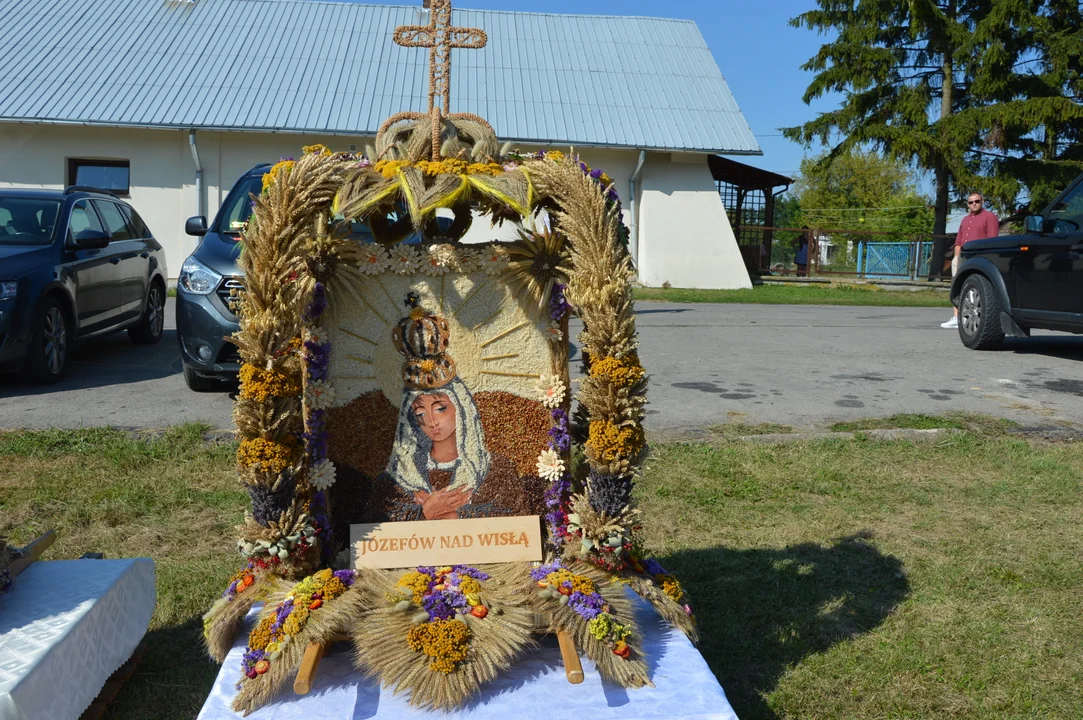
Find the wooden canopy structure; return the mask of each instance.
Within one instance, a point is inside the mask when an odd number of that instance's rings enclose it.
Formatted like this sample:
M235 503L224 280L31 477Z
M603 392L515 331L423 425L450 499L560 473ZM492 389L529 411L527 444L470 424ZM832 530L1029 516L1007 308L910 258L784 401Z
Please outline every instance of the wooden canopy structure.
M723 202L747 269L751 274L758 274L769 267L772 250L775 223L774 216L775 197L789 188L793 181L790 177L761 169L712 154L708 159L708 164Z

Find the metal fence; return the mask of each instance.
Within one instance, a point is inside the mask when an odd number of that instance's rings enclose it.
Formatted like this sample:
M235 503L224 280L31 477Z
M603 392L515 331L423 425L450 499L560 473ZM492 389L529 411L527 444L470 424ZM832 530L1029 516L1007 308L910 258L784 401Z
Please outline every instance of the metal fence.
M919 280L931 277L945 279L950 278L950 250L955 236L935 236L930 233L898 233L858 229L769 227L742 227L740 251L749 271L757 274L779 276L831 276L879 279ZM796 263L801 237L807 233L809 240L804 268ZM934 257L937 240L941 240L942 251L939 260Z

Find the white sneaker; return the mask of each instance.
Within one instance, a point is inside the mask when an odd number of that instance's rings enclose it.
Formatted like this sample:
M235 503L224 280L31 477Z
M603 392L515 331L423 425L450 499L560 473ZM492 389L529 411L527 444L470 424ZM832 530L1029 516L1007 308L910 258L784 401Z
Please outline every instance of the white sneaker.
M945 322L941 323L940 327L948 329L953 329L958 327L958 320L955 316L949 320Z

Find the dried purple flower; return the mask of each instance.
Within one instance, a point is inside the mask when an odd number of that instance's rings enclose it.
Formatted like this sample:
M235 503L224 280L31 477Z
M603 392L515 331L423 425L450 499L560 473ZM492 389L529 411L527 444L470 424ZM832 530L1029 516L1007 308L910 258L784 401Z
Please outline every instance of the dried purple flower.
M296 484L296 479L291 470L282 473L281 478L277 483L278 489L273 491L265 486L249 485L248 490L251 500L252 514L253 518L263 527L268 527L270 522L277 522L282 514L290 505Z
M598 593L585 594L578 591L574 591L569 595L568 602L568 607L586 620L591 620L601 613L605 604L604 599Z
M334 572L334 577L338 578L346 587L351 587L356 580L356 572L353 570L346 569L344 570L339 570Z
M587 481L588 498L591 505L595 510L613 517L618 515L630 504L633 485L633 479L629 476L601 475L592 470L589 475Z
M314 288L312 298L308 306L305 311L304 315L307 322L312 322L318 319L323 313L327 305L326 290L323 282L316 282Z
M553 561L555 562L546 565L542 565L530 571L531 578L536 581L544 580L549 574L563 568L562 563L558 560Z
M664 567L657 561L653 558L646 558L642 560L642 564L647 574L654 576L659 575L668 574Z
M487 574L473 567L462 565L455 565L452 569L454 573L477 580L482 581L488 580L490 576Z
M431 620L448 619L452 619L455 614L455 609L448 601L448 593L438 591L426 596L423 600L423 607L428 613Z

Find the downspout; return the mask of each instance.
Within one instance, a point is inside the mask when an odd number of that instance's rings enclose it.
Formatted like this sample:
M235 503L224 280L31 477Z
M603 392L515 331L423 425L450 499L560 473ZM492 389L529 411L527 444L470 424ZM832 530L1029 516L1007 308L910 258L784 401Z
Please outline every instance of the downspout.
M195 186L197 199L196 206L196 215L201 216L205 216L203 205L203 171L200 160L196 140L196 129L190 129L189 134L189 143L190 149L194 162L196 172L195 179Z
M636 186L639 175L645 162L646 154L646 150L640 149L638 156L637 163L634 170L629 179L630 192L629 205L629 213L631 224L631 235L630 248L633 264L639 271L639 234L636 197L637 197L637 190Z

